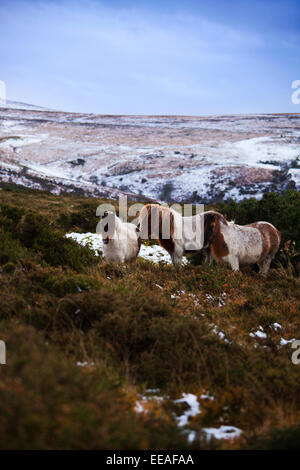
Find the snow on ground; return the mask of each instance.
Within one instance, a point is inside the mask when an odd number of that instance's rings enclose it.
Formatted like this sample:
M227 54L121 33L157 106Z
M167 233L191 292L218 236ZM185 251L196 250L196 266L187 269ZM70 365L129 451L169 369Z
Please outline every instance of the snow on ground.
M283 338L281 338L280 341L280 346L284 346L293 342L297 340L295 338L289 339L291 340L286 340Z
M255 331L250 333L249 336L256 339L256 338L265 339L267 338L267 334L264 331L263 327L260 324L259 329ZM296 339L294 338L287 340L282 337L281 337L279 341L278 349L289 344L293 343ZM282 325L276 322L270 325L270 326L275 332L279 333L282 328ZM258 347L260 345L257 343L255 343L254 347Z
M190 417L197 416L195 415L200 414L200 407L197 396L191 393L183 393L181 398L174 401L174 403L186 403L190 408L187 410L181 415L176 417L178 424L179 428L180 427L186 426L188 422Z
M210 294L205 294L206 299L211 302L219 301L218 302L218 306L221 308L225 306L226 304L226 299L228 295L226 292L223 292L220 296L216 298Z
M172 262L169 254L163 248L158 245L148 245L142 244L139 256L149 261L156 263L162 262L167 264L171 264ZM182 263L185 264L187 263L187 258L183 257Z
M191 443L196 439L197 433L196 431L189 428L189 419L201 414L201 407L197 395L183 392L180 398L173 400L174 405L185 404L189 408L180 414L173 413L177 423L178 427L182 428L182 432L187 435L188 442ZM202 428L201 431L205 433L208 440L212 437L219 439L234 439L240 436L242 432L238 427L222 425L218 428ZM156 395L159 393L159 389L147 390L145 395L139 395L139 399L135 403L134 409L136 413L148 413L147 404L155 402L159 402L163 403L164 400L170 400L169 396ZM213 401L216 398L208 392L205 392L200 395L200 399Z
M263 137L258 137L244 140L224 145L225 149L227 148L231 155L231 159L235 161L238 164L244 164L254 166L261 166L261 162L265 160L268 161L272 160L287 161L294 159L299 155L299 144L295 142L285 146L285 141L279 136L272 137L270 136L265 136ZM274 169L274 165L264 163L264 167L267 168Z
M208 392L204 392L206 393L202 393L200 397L201 399L206 400L214 401L215 397Z
M242 432L243 431L236 427L223 425L218 428L203 428L203 430L207 435L207 436L210 440L211 436L217 439L225 439L225 440L238 438L242 433Z
M103 246L102 237L96 233L81 233L74 232L66 234L66 238L70 238L74 240L78 243L83 246L87 246L94 251L96 256L103 255ZM171 259L169 254L163 248L158 245L148 245L142 244L139 256L145 259L154 263L162 263L171 264ZM184 256L183 263L187 263L187 260Z
M0 178L4 181L12 180L33 187L37 183L31 180L38 176L47 182L54 181L52 191L58 191L57 185L79 188L94 195L117 197L121 191L139 197L140 195L162 201L181 201L206 202L218 199L239 199L252 196L260 198L272 183L274 170L279 170L281 165L294 163L288 171L300 188L300 166L296 162L299 155L300 127L300 115L295 114L279 115L236 115L197 117L179 116L106 116L91 114L68 113L43 110L27 106L27 110L0 108ZM12 174L5 163L13 163L20 169ZM27 173L24 179L24 167Z
M98 256L102 255L103 251L103 245L101 236L96 233L86 232L88 233L82 233L72 232L65 235L66 238L70 238L74 240L79 244L83 246L87 246L92 250L93 250L96 256Z
M147 390L148 395L139 395L139 399L136 402L134 407L134 411L137 413L146 413L148 412L147 405L148 404L152 402L160 402L164 401L164 400L169 397L164 396L154 395L155 391L151 391Z
M76 365L80 367L92 367L96 364L94 362L90 362L86 361L83 362L77 361Z
M142 154L137 158L132 157L132 162L125 167L117 166L112 173L108 168L107 185L114 186L121 184L133 192L140 192L149 197L163 199L166 194L165 184L170 194L166 195L177 201L184 199L182 196L194 198L194 192L203 200L214 197L221 193L226 192L226 197L239 200L245 197L245 184L258 183L258 188L252 187L254 195L261 197L263 192L268 186L267 182L272 180L272 173L277 167L267 162L273 161L281 163L295 160L299 154L299 137L295 143L288 143L279 136L266 136L239 140L235 142L229 141L223 141L216 146L204 145L195 145L187 147L179 156L175 154L173 149L165 149L164 153L159 149L149 149L145 156L150 153L150 161L147 166L141 164ZM164 158L165 162L161 168L167 176L162 183L161 174L154 160L160 161ZM290 170L296 183L300 186L300 168ZM190 155L186 153L187 149Z
M181 398L174 401L174 403L183 403L187 404L190 408L183 413L183 414L176 417L177 422L179 427L184 427L188 424L189 418L197 415L201 413L200 407L197 396L193 394L189 393L183 393ZM196 436L196 431L186 429L188 442L191 443L195 440Z
M276 322L271 325L276 332L277 332L282 328L281 324L280 324Z
M254 338L256 337L261 338L265 338L263 339L267 338L267 334L263 331L263 327L261 326L259 326L258 330L249 334L249 336L253 337Z
M28 135L18 134L18 136L14 137L2 137L0 141L0 146L4 148L6 147L14 149L27 145L30 145L40 143L43 139L43 137L45 138L48 136L42 136L37 137L33 135Z
M211 326L213 326L212 331L212 332L220 337L220 339L227 343L231 342L226 338L226 334L222 331L219 331L217 327L217 326L212 324Z

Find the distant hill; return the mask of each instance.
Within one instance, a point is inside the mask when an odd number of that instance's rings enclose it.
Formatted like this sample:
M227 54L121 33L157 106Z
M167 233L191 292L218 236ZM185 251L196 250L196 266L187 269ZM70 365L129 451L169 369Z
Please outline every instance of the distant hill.
M31 104L15 101L10 100L6 100L5 104L3 104L0 100L0 108L19 109L27 110L46 111L51 111L52 109L44 107L38 106Z
M124 116L54 111L28 104L10 101L0 110L0 181L5 182L9 181L31 187L50 190L56 193L60 191L79 191L98 197L116 198L122 194L167 202L178 202L207 203L232 200L238 201L253 197L260 199L265 192L275 191L281 193L288 189L300 189L300 166L299 143L300 114L223 115L209 116Z

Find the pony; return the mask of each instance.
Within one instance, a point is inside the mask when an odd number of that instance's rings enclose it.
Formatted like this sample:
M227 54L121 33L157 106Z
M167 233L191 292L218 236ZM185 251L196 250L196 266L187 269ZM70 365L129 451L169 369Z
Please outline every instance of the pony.
M160 245L168 251L174 265L180 264L184 253L191 252L203 251L207 262L215 261L222 264L226 262L230 264L232 270L239 271L240 265L257 264L262 275L266 275L273 259L279 248L281 240L280 232L271 224L267 222L257 222L243 226L227 221L223 215L214 211L209 211L189 217L183 217L177 212L164 206L156 204L147 204L140 210L139 219L142 238L148 238L157 239Z
M146 204L141 210L139 214L139 222L142 239L149 238L158 240L159 244L170 254L173 265L179 265L185 252L196 252L202 250L204 245L203 240L204 233L203 229L204 223L203 214L199 214L192 216L182 217L180 213L167 207L156 204Z
M104 211L103 215L100 216L99 229L96 230L101 234L103 241L103 253L105 258L109 261L122 262L131 262L136 261L138 255L141 247L140 229L134 224L130 223L124 223L114 212Z
M240 266L258 264L260 274L264 276L268 273L271 262L274 258L279 248L281 241L281 234L273 225L265 221L261 221L242 226L232 222L228 222L222 214L212 211L204 212L204 230L205 248L209 250L214 260L222 264L226 262L230 264L232 270L238 271Z

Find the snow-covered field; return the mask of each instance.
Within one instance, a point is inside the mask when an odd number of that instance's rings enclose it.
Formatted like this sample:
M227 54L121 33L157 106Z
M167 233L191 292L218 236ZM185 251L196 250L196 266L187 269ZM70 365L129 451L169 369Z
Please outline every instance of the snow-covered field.
M66 238L71 238L81 245L83 246L87 246L94 251L97 256L101 255L103 252L103 245L101 236L96 233L81 233L74 232L66 234ZM171 260L170 256L163 248L158 245L148 245L142 244L139 256L147 260L151 261L155 263L162 263L171 264ZM183 257L183 263L186 263L187 261L185 257Z
M0 108L0 179L39 188L43 187L58 193L62 190L82 189L87 194L115 198L124 193L135 197L144 196L161 201L179 201L202 202L233 198L238 200L250 196L260 197L264 191L277 188L276 171L286 169L285 184L291 178L300 188L300 148L300 114L236 115L199 117L176 116L114 116L68 113L45 110L38 110L26 104L27 109L18 109L15 105L9 108Z

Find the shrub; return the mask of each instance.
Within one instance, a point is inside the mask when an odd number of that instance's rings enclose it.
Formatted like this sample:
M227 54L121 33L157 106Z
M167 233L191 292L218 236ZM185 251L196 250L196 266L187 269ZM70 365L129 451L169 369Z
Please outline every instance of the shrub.
M57 219L58 225L62 227L66 231L75 230L73 231L90 232L94 232L97 224L99 220L96 215L96 210L98 205L96 202L92 204L90 203L81 204L74 212L61 214Z
M298 195L292 191L282 196L268 194L261 202L253 200L219 206L229 218L237 216L240 224L259 219L269 220L276 225L281 219L278 203L284 210L286 236L296 241L287 242L268 278L263 279L249 268L234 273L226 266L215 265L183 266L157 265L141 259L132 265L109 263L94 257L90 251L65 238L59 216L76 212L88 202L85 198L55 197L43 192L2 191L0 195L6 206L0 212L0 339L7 342L7 366L1 366L0 448L76 448L80 449L97 448L121 449L136 448L188 448L186 436L179 433L174 418L178 411L173 401L184 393L196 393L202 414L190 418L188 425L197 435L193 448L215 447L215 443L203 443L203 426L216 427L225 424L237 426L243 430L242 438L236 442L218 443L219 448L264 447L284 446L293 449L299 432L291 426L300 420L299 369L291 362L292 344L281 341L299 337L300 281L290 263L295 264L298 221L293 219L298 210ZM155 387L160 399L143 401L148 412L138 414L133 411L136 400L143 400L138 394L148 394L147 387ZM215 399L202 398L208 391ZM184 412L188 407L181 403L179 412ZM256 336L258 329L266 335ZM76 366L78 361L87 367ZM280 433L273 436L274 428ZM14 210L22 205L22 211Z
M134 401L122 391L118 377L106 364L87 367L79 367L69 359L65 358L55 347L46 343L42 334L38 333L32 328L21 325L9 325L1 321L1 334L7 345L9 366L1 367L0 436L0 449L132 449L149 448L158 449L162 446L170 449L182 446L184 441L173 421L162 416L140 416L133 412Z
M11 263L15 264L23 258L28 256L28 251L19 241L12 238L10 234L4 231L3 228L0 228L0 264L2 265L7 263Z
M82 271L92 265L96 265L98 261L94 253L86 247L80 247L74 240L65 238L63 234L52 226L45 217L42 217L33 211L29 211L20 218L21 213L18 208L6 206L2 207L0 218L1 227L4 234L1 241L3 246L0 262L5 263L9 261L13 261L20 258L22 254L26 254L26 249L31 250L40 255L45 262L52 266L70 267L78 271Z
M247 449L252 450L300 450L300 424L297 424L286 429L276 429L270 433L270 435L264 438L260 437L255 437L250 439L248 444Z

